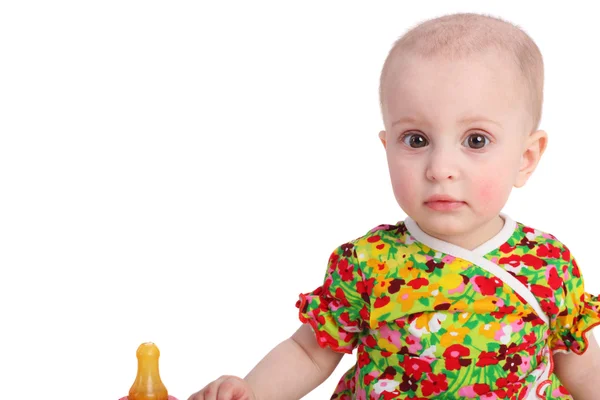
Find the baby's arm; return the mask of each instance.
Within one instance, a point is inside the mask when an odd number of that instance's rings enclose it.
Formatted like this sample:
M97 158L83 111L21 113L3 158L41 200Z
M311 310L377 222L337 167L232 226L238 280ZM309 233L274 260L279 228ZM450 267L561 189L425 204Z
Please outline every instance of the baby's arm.
M243 380L235 377L221 377L190 397L190 400L211 400L215 399L224 400L296 400L303 397L329 377L342 358L343 354L335 352L329 348L322 348L318 345L314 333L308 324L304 324L288 339L282 342L267 354Z
M258 400L283 399L299 399L315 388L330 376L342 358L343 354L335 352L329 348L321 348L317 342L314 333L308 324L304 324L288 339L272 350L245 378L252 388Z
M578 355L573 353L558 353L554 355L555 367L555 371L561 382L576 400L589 400L598 399L598 383L600 379L600 348L592 332L587 335L588 341L588 347L582 355Z

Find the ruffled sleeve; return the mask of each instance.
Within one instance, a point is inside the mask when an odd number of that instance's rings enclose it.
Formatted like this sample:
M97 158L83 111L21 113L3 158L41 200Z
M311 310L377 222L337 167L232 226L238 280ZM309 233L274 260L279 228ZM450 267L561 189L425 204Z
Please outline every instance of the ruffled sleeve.
M361 332L368 327L369 315L369 296L366 290L362 272L357 261L355 249L353 243L347 243L334 250L329 259L323 285L308 293L300 294L300 299L296 305L299 309L299 318L304 323L309 323L315 333L318 342L321 347L329 346L332 350L350 354L356 346Z
M585 292L584 282L575 259L571 255L567 248L562 256L569 261L562 266L561 277L561 285L556 292L556 303L558 311L551 321L550 348L555 351L559 350L581 354L585 352L588 346L587 334L591 334L591 329L600 324L600 297Z

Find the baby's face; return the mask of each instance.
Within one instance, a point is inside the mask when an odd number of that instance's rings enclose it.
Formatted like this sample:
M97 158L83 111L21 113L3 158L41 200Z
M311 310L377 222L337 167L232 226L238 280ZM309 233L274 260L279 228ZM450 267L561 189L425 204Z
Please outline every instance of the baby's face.
M515 184L527 135L531 121L524 84L516 66L506 56L490 52L460 60L449 61L442 58L424 59L415 55L392 61L384 85L384 122L387 130L379 134L385 145L394 194L401 208L427 232L441 238L465 235L477 231L497 218ZM458 202L430 202L430 197L437 196L448 196Z

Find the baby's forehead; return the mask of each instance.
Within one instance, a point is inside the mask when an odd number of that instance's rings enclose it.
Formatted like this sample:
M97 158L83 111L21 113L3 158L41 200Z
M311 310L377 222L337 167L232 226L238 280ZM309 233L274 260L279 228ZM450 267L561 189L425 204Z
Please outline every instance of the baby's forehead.
M475 14L454 14L426 21L411 29L395 42L386 59L380 76L380 104L384 112L385 94L390 84L389 76L404 72L401 67L404 61L410 60L409 56L417 56L425 60L465 60L485 54L495 54L510 66L516 81L522 83L533 118L535 127L540 123L542 105L544 72L541 52L531 38L521 28L498 18Z

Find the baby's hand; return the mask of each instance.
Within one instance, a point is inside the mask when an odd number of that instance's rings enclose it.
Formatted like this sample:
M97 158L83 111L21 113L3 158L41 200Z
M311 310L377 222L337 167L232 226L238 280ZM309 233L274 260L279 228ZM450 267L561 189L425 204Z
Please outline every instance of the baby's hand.
M232 376L223 376L209 384L201 390L188 398L188 400L257 400L251 388L246 381L238 377Z

